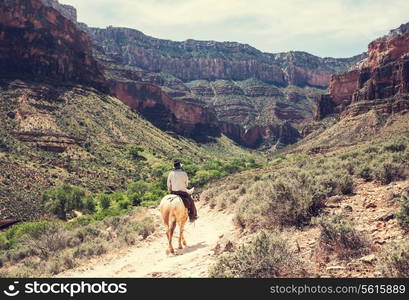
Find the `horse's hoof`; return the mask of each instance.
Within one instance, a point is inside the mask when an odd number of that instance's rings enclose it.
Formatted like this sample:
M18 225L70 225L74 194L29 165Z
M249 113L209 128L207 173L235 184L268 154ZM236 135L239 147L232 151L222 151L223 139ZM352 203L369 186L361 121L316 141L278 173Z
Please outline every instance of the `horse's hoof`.
M178 249L183 249L183 247L181 246L179 246Z
M167 249L166 252L167 255L172 254L176 253L175 252L174 249Z

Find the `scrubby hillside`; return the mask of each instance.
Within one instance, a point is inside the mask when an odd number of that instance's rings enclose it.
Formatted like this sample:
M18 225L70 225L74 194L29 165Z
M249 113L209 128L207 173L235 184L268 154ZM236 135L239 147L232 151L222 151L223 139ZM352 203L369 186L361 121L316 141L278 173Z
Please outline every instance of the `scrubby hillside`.
M1 116L0 133L0 153L1 219L11 218L20 220L35 219L45 213L40 202L42 192L49 187L67 183L95 192L123 190L128 184L139 179L154 180L153 169L170 166L173 159L180 158L192 164L203 165L208 161L216 159L225 160L229 158L250 158L251 154L223 137L203 146L181 137L174 136L161 131L142 118L119 100L91 89L80 86L58 86L18 81L3 82L0 93L0 112Z
M376 140L347 147L340 147L324 154L308 154L304 152L275 155L269 166L258 170L247 171L210 185L200 198L215 209L229 210L235 212L235 223L242 231L243 239L237 242L234 253L224 253L210 271L210 276L221 277L305 277L373 277L390 276L407 277L409 273L407 258L409 254L409 239L407 235L409 214L408 206L409 178L409 141L407 135L395 133L395 137L390 137L382 141Z
M57 275L84 263L91 257L98 262L103 254L145 245L145 249L131 253L149 255L149 262L160 261L166 272L159 273L147 266L140 275L153 276L272 277L309 277L332 276L346 277L409 276L409 202L408 25L370 44L367 58L347 72L332 77L327 95L322 95L331 74L346 70L366 55L345 59L319 58L303 52L267 54L243 44L193 41L175 42L151 38L135 30L120 28L95 29L76 22L76 10L52 0L1 0L0 5L0 92L0 227L12 226L0 232L0 276L16 277ZM154 234L160 217L151 210L167 192L166 178L174 159L180 160L200 198L202 234L208 221L216 234L208 233L184 252L190 254L173 264L158 253L165 235ZM102 270L105 275L124 274L127 265ZM199 267L171 273L179 261L191 266L198 261ZM251 148L264 147L269 152L252 151L237 144ZM120 263L138 262L128 255ZM209 270L203 269L215 261Z

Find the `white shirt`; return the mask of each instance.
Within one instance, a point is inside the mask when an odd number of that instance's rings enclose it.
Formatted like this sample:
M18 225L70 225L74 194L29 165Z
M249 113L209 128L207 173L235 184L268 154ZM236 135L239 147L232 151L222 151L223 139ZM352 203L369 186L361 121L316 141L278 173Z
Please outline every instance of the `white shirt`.
M188 177L187 173L179 169L172 171L168 174L167 185L169 191L182 191L187 192L188 181Z

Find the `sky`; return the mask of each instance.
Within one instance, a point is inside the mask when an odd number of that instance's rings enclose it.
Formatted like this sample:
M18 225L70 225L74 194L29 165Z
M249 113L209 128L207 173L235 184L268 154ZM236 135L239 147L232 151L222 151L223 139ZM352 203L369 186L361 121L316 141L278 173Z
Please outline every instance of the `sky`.
M409 21L409 0L403 0L84 0L60 0L61 3L73 5L77 8L79 21L86 23L90 26L103 28L108 26L127 27L137 29L152 37L181 41L188 39L226 41L234 41L248 44L262 51L273 53L295 50L308 52L323 57L349 57L366 51L368 43L376 38L387 34L389 30Z

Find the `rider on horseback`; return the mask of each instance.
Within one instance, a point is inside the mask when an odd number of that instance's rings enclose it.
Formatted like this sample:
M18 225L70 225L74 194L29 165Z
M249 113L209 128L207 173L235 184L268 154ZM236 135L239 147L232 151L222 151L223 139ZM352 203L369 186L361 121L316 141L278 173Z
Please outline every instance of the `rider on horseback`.
M174 161L174 170L170 172L167 181L167 186L170 193L176 195L180 196L186 208L188 209L190 222L194 221L198 218L196 209L194 201L191 196L187 191L188 182L189 182L187 173L182 170L182 164L178 161Z

